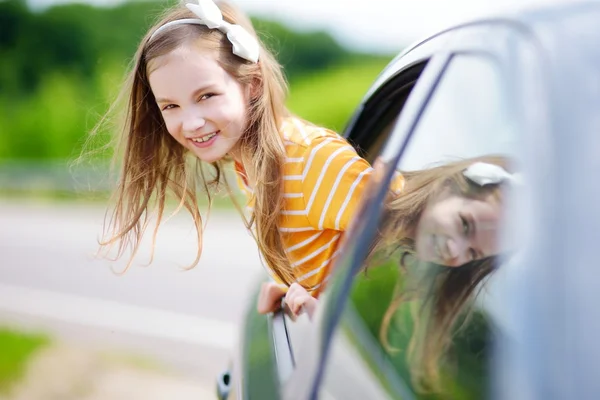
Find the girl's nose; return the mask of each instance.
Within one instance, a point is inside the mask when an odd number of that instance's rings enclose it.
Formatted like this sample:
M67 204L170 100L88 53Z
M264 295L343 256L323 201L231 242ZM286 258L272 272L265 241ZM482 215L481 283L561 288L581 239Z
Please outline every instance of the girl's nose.
M204 127L206 120L197 114L193 113L187 113L184 117L182 124L182 129L186 132L194 132Z
M461 250L461 243L459 243L452 238L447 238L446 243L446 258L443 262L448 266L457 266L461 265L462 261L460 256L463 252Z

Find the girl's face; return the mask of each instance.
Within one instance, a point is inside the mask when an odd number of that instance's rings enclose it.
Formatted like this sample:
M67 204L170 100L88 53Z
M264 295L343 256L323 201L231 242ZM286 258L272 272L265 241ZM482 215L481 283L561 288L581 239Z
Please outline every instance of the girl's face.
M422 214L418 224L415 241L417 256L421 260L454 267L460 266L470 261L498 254L498 229L502 211L499 202L491 195L482 200L465 198L445 191L427 206Z
M150 86L169 133L177 141L203 161L208 162L218 161L228 154L235 158L239 140L243 134L246 124L246 113L248 101L248 93L240 83L223 69L209 52L202 53L192 46L181 46L170 53L153 60L149 75Z

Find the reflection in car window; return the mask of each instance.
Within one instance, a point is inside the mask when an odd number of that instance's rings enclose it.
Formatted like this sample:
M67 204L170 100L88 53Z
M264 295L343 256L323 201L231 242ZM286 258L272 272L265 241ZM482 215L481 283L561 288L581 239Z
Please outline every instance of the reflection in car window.
M512 112L508 83L495 59L474 55L460 55L453 58L429 100L398 166L406 181L403 192L386 203L376 239L360 274L356 277L346 314L356 314L395 371L399 380L409 385L418 399L478 399L486 397L488 357L493 333L484 303L478 302L478 308L472 307L479 292L499 265L501 257L514 251L516 246L499 240L507 196L523 184L516 161L519 137L516 115ZM348 335L342 328L335 335Z
M507 88L499 66L492 59L479 56L457 56L452 60L447 69L416 128L407 149L398 166L400 170L407 171L426 168L435 164L460 158L469 158L489 154L514 154L516 149L516 132L515 119L511 117L510 100L506 92Z

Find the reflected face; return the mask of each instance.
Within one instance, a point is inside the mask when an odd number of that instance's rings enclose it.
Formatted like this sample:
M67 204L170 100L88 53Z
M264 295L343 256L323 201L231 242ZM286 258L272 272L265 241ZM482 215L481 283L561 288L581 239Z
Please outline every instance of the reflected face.
M169 134L201 160L207 162L218 161L226 155L234 155L246 124L247 94L241 84L218 64L215 58L206 52L201 53L191 45L180 47L171 52L154 60L150 66L149 83Z
M421 260L454 267L460 266L468 262L494 255L499 253L498 242L499 224L502 210L498 200L491 195L483 199L472 199L459 196L446 191L428 205L421 216L417 229L415 241L417 256Z

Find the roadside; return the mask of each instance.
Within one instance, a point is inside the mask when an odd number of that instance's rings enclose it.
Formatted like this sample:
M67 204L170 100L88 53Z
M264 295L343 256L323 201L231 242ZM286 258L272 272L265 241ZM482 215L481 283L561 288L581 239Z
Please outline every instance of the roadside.
M43 348L34 354L27 365L23 378L9 390L6 400L46 400L51 399L76 400L146 400L175 398L180 400L193 399L216 399L214 392L202 384L191 379L143 361L128 360L121 356L115 357L72 345L54 344Z
M145 242L140 253L141 259L124 276L112 272L122 270L124 261L113 262L93 257L104 215L104 205L86 203L0 199L0 328L11 327L23 333L42 332L50 337L50 345L30 354L23 373L8 396L0 390L1 400L74 399L90 400L103 399L215 399L215 377L227 367L237 340L238 325L248 304L249 293L263 274L255 243L234 211L213 210L203 240L203 254L199 265L189 270L182 269L195 255L196 239L188 217L183 213L165 223L158 238L154 262L148 267L140 266L148 257L149 243ZM0 365L8 349L0 345Z

